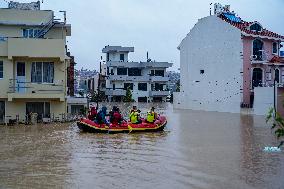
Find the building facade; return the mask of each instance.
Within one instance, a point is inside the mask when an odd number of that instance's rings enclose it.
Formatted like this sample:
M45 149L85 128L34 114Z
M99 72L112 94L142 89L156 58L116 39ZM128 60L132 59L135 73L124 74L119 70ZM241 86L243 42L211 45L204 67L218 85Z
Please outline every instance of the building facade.
M67 70L70 65L70 59L67 55L66 37L71 35L71 25L66 24L66 18L62 22L54 19L54 12L49 10L40 10L40 3L22 4L17 4L9 5L10 8L0 8L0 85L1 89L0 94L0 107L1 105L0 118L0 122L6 122L12 119L17 119L21 122L25 121L29 113L37 113L39 120L45 118L52 118L60 120L67 112L67 105L66 98L68 89L67 84Z
M174 104L176 108L194 109L201 110L227 112L239 113L242 108L250 108L259 114L264 114L273 103L270 98L264 95L271 95L273 98L274 93L265 92L265 90L271 90L274 84L275 79L277 91L275 97L277 102L282 90L284 79L284 61L280 51L284 37L266 29L259 22L248 22L243 20L234 13L230 11L230 6L223 7L219 4L215 4L214 15L200 19L190 32L182 41L178 48L180 50L181 72L181 92L174 95ZM267 101L255 99L270 99ZM263 109L261 113L258 109ZM278 105L282 102L278 101Z
M134 51L134 47L107 46L101 51L106 54L106 67L107 71L106 76L106 87L105 94L109 101L121 102L126 94L126 90L129 88L132 93L133 100L137 102L161 102L166 101L166 97L170 94L166 86L170 78L166 76L166 69L172 66L172 63L164 62L153 62L149 58L147 62L129 62L129 53Z

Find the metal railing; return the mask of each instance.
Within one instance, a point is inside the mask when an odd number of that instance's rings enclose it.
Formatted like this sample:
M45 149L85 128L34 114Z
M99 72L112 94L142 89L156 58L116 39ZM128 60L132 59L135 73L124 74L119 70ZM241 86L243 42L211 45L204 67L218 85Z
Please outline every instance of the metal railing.
M21 93L26 94L26 93L46 94L59 94L64 93L64 87L63 83L58 84L52 83L41 83L23 82L19 81L16 79L10 79L9 82L9 93Z

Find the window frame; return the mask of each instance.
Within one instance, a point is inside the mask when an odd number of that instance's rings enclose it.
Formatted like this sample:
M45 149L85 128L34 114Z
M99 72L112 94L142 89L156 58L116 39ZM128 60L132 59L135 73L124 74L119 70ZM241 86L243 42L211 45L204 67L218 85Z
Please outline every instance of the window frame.
M34 28L23 28L22 31L22 37L24 38L28 38L32 39L33 38L37 38L35 37L40 31L40 29ZM27 33L27 35L25 35L25 30ZM32 30L32 34L31 36L31 32Z
M31 71L31 83L36 84L54 84L55 69L54 62L32 62ZM52 68L53 68L51 72L50 73L51 78L52 82L44 81L46 76L44 73L45 73L44 69L44 65L45 65L48 64L53 65ZM39 75L41 75L41 81L38 81L38 79ZM38 69L38 67L38 65L42 65L40 66L39 67L42 67L40 68L42 69ZM33 81L33 78L35 78L35 81ZM41 73L39 74L39 71L40 70ZM35 63L35 67L33 66ZM33 77L34 72L35 74ZM35 69L35 70L32 69L36 68Z
M278 43L277 42L273 42L272 45L272 54L277 55L278 53ZM276 45L276 52L274 52L274 45Z
M2 78L0 74L0 80L3 79L4 79L4 61L2 60L0 60L0 67L2 67L2 72L0 69L0 73L2 73Z
M138 83L138 91L148 91L148 86L147 83ZM143 87L140 86L143 85ZM145 88L146 85L146 88ZM144 87L144 88L143 88ZM142 89L141 88L142 88Z

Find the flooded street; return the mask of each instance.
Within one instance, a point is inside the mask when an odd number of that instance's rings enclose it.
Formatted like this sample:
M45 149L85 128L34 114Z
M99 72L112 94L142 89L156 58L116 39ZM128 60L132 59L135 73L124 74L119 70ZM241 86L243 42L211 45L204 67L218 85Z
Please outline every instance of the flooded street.
M251 189L258 189L262 188L279 189L284 188L284 153L271 153L263 152L264 146L275 146L277 143L263 117L236 114L181 110L173 110L171 104L159 105L158 111L168 116L168 123L165 132L137 134L117 134L113 135L81 133L75 124L64 124L4 127L0 126L0 188L123 188L148 188L169 189L173 188L180 189L186 188L209 189ZM150 105L142 105L141 110L145 112Z

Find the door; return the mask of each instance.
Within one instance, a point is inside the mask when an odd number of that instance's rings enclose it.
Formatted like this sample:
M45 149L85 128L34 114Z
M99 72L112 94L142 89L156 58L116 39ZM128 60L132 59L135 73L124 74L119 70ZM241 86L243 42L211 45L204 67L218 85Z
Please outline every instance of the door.
M26 114L29 115L31 113L37 113L38 117L37 117L39 122L40 121L44 118L50 118L50 103L48 102L27 102L26 105Z
M5 102L4 101L0 101L0 123L4 123L5 117Z
M25 93L26 91L26 83L25 68L25 63L23 62L18 62L17 65L17 71L16 75L17 73L16 80L16 91L19 93Z

